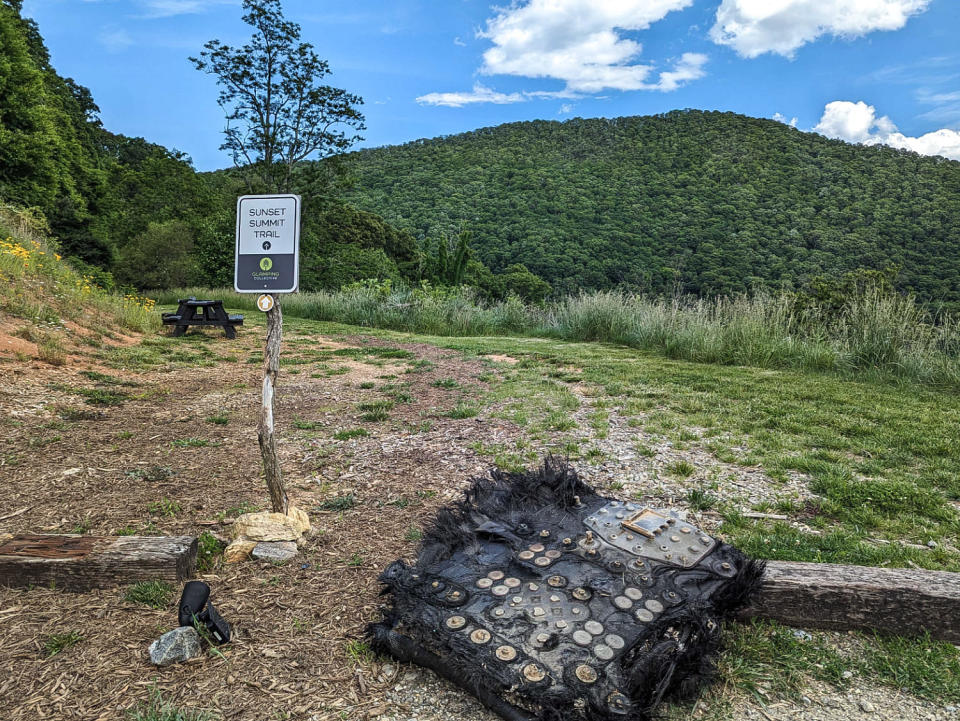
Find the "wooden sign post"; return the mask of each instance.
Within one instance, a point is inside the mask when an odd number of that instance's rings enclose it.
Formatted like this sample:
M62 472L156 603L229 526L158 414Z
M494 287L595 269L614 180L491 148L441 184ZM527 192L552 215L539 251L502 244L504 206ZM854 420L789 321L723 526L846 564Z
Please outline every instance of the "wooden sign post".
M301 197L294 195L241 196L238 200L235 264L235 291L242 293L260 293L256 306L266 314L267 330L263 365L262 403L258 425L258 439L263 462L264 474L274 512L287 513L289 506L278 456L275 429L274 404L282 339L282 310L277 294L295 292L298 286L300 215Z

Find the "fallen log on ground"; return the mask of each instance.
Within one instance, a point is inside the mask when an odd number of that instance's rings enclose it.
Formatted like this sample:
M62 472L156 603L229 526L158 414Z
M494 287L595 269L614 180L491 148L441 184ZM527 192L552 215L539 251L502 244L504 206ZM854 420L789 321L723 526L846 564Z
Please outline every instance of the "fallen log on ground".
M189 536L175 537L141 537L137 536L107 537L66 535L21 535L0 541L0 586L22 587L27 586L49 586L70 591L81 591L129 584L141 581L158 580L179 583L193 574L197 553L198 539Z
M741 612L741 618L752 617L771 619L791 626L835 630L873 630L907 636L916 636L928 631L932 638L960 644L960 573L935 571L792 562L769 561L759 592L750 607Z

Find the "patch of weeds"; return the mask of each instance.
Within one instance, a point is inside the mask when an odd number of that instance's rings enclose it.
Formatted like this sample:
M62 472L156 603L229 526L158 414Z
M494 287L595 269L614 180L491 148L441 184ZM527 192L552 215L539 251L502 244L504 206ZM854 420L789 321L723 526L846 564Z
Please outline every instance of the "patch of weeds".
M124 527L119 529L114 532L114 535L119 536L130 536L137 535L137 531L133 526L128 525Z
M597 462L605 457L605 453L601 449L596 446L592 446L586 451L584 455L586 459L592 462Z
M419 542L422 538L423 535L421 530L415 526L410 526L404 536L404 540L411 542Z
M609 482L608 487L610 489L616 491L622 490L624 487L624 483L621 481L615 480Z
M215 716L206 711L194 709L184 709L164 700L159 690L152 690L149 701L140 703L125 712L124 721L214 721Z
M454 419L465 419L477 416L479 411L475 406L461 402L459 402L456 406L445 414L448 417Z
M357 568L362 567L364 563L364 558L357 552L353 552L350 557L347 561L347 565L353 567Z
M642 457L651 458L656 456L656 450L644 444L640 443L636 443L634 447L637 453Z
M354 508L357 504L355 496L351 493L325 500L318 504L318 509L325 511L336 511L341 512Z
M369 432L363 428L354 428L352 429L345 429L334 433L333 438L337 440L347 440L369 436Z
M38 359L51 365L57 366L61 366L65 364L67 360L67 354L60 337L52 333L47 333L37 344L38 351L37 354Z
M91 519L89 517L85 517L76 523L70 532L74 534L82 535L87 533L90 529L92 525Z
M320 423L316 421L306 421L298 418L294 418L293 424L295 428L302 430L315 430L320 427Z
M693 475L696 469L690 461L680 460L667 464L666 471L672 475L681 478L687 478Z
M434 387L448 389L455 389L460 387L460 385L455 379L451 378L443 378L435 381L430 384Z
M158 501L152 502L146 507L151 514L172 517L176 516L182 509L181 505L175 500L164 497Z
M393 409L394 405L393 401L380 400L376 401L357 404L357 409L362 412L361 419L368 422L377 422L385 420L389 418L389 411Z
M220 414L212 415L205 418L206 422L216 425L227 425L229 422L229 416L224 413Z
M102 406L118 406L123 404L129 400L130 396L126 393L119 391L113 391L97 388L92 388L94 389L65 386L54 384L55 389L73 394L82 396L88 404Z
M435 365L432 361L425 359L419 359L412 362L405 371L405 373L422 373L427 372L433 369Z
M938 703L947 702L955 703L960 702L960 648L948 643L931 640L928 634L922 638L912 639L895 636L874 636L873 641L874 648L867 652L866 664L882 681L897 688L904 688L916 695L933 700Z
M225 544L208 531L204 531L198 536L197 570L203 572L211 570L215 567L218 558L225 548Z
M151 483L155 483L164 481L176 475L170 467L154 465L144 469L135 469L125 472L127 476L144 480Z
M81 375L97 383L108 385L114 385L130 387L136 387L140 385L139 383L119 378L106 374L95 371L86 370L79 373Z
M365 381L358 384L358 388L367 390L375 388L375 383L371 381Z
M368 664L373 662L375 658L375 654L369 644L363 641L357 640L350 640L345 645L345 650L348 656L357 664Z
M139 582L128 587L124 597L125 601L143 604L155 609L163 609L167 607L174 590L171 585L163 581L156 580Z
M244 501L238 505L227 509L223 511L218 512L217 517L217 521L222 521L227 518L236 518L246 513L256 512L260 510L260 506L251 503L246 501Z
M417 490L416 493L417 497L421 499L428 499L433 498L437 496L437 492L434 490Z
M706 511L712 509L717 503L719 499L702 489L692 489L686 496L687 503L695 510L700 511Z
M175 439L171 442L171 446L180 448L193 447L205 447L211 445L209 440L191 437L184 439Z
M577 423L573 419L567 411L555 409L548 412L544 420L544 427L548 430L562 432L571 430L577 427Z
M28 440L28 447L43 447L58 442L62 440L62 436L58 434L50 437L30 437Z
M135 433L129 430L124 430L126 431L122 431L115 436L116 439L121 440L125 440L134 437Z
M78 631L70 631L68 632L59 633L48 635L43 638L43 653L48 658L53 656L80 643L83 639L82 634Z

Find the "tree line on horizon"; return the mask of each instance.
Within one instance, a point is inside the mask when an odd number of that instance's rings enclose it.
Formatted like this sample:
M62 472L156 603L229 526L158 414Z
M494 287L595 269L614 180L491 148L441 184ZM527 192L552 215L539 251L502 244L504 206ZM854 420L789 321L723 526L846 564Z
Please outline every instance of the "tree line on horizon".
M659 116L513 123L456 135L288 164L281 170L305 197L301 255L301 289L331 289L369 279L438 286L470 285L490 300L516 295L530 302L591 289L712 296L766 289L801 290L818 299L841 295L853 278L882 277L886 286L953 310L960 308L960 163L886 148L855 146L798 131L775 122L726 113L677 111ZM21 0L0 0L0 201L42 211L65 256L106 288L115 284L155 289L192 285L231 285L236 196L249 191L249 178L237 168L198 174L186 154L105 130L90 90L55 71L35 21L21 17Z

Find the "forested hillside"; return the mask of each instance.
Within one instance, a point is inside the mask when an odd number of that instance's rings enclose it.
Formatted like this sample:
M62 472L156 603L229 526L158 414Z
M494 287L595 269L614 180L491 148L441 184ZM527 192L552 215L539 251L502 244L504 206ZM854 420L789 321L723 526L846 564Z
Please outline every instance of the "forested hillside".
M879 147L856 146L796 130L777 122L718 112L677 111L658 116L513 123L458 135L357 152L350 156L358 181L349 198L354 203L421 237L447 235L464 226L473 232L476 256L496 272L518 262L552 283L555 291L618 287L663 293L679 287L689 293L718 294L749 290L756 286L795 287L820 274L835 276L861 268L882 270L892 263L901 266L897 287L916 291L923 300L960 306L960 163Z

